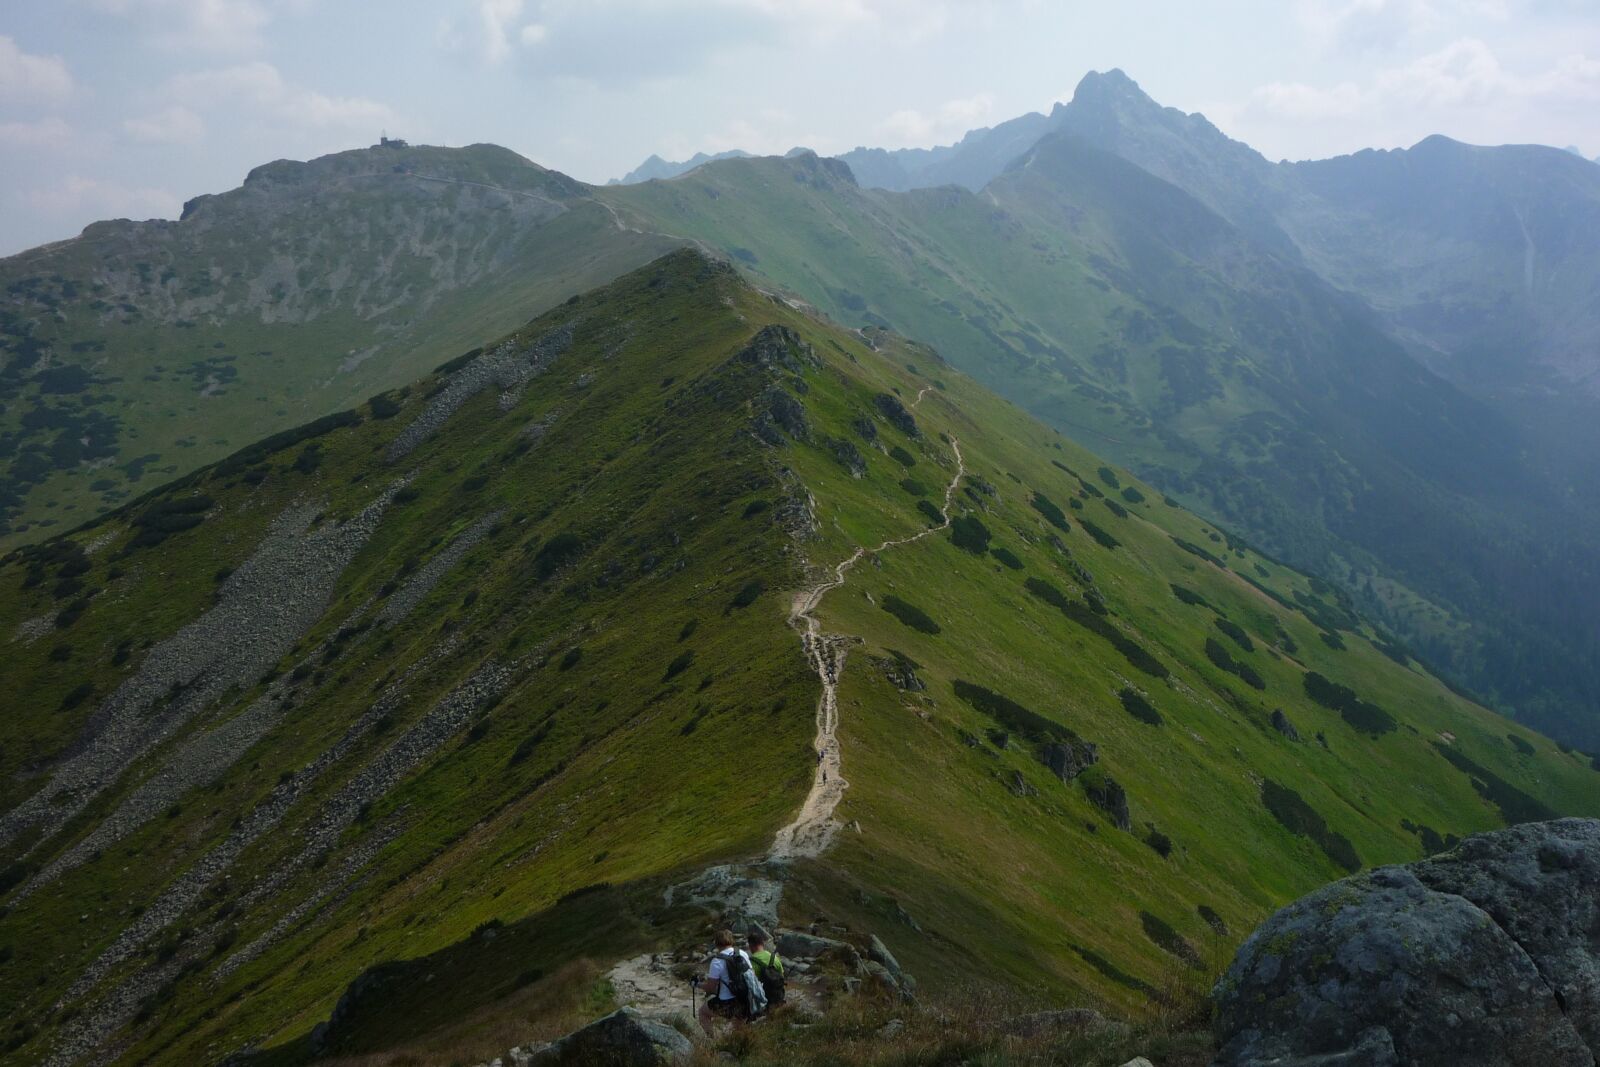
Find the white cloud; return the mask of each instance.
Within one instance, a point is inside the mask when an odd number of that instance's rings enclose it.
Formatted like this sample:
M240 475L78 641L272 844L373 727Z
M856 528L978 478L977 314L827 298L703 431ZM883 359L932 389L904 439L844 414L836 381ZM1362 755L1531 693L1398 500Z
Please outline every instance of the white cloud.
M1600 59L1586 53L1550 51L1537 66L1509 41L1492 45L1477 37L1461 37L1404 62L1376 67L1362 77L1321 85L1308 82L1276 82L1258 87L1238 107L1220 106L1206 110L1225 130L1274 154L1310 159L1367 147L1397 147L1413 144L1436 132L1474 143L1533 143L1566 144L1593 134L1600 97Z
M191 109L182 105L172 105L157 112L124 120L121 126L127 135L137 141L160 144L194 144L204 137L206 127L203 119Z
M523 0L480 0L478 14L481 22L486 60L492 64L500 63L511 53L513 36L523 8Z
M73 129L60 117L50 117L33 122L21 121L0 123L0 146L17 149L54 149L67 146L73 139Z
M71 95L74 88L73 80L64 61L60 57L33 55L23 51L11 37L0 34L0 103L15 104L58 103Z
M1327 88L1301 83L1275 82L1255 89L1246 110L1285 120L1375 119L1398 108L1422 116L1478 108L1495 101L1558 104L1600 100L1600 61L1580 54L1563 57L1549 71L1525 76L1506 70L1488 43L1475 38L1463 38L1403 65L1379 70L1364 85L1346 81Z
M262 45L262 33L273 17L270 6L262 0L85 0L95 9L130 21L144 34L161 46L177 50L200 50L212 52L253 51Z
M229 104L242 104L254 109L259 116L287 125L307 127L335 127L368 129L397 123L397 116L387 105L362 97L333 97L286 81L276 67L262 60L249 63L177 76L169 82L166 93L178 106L201 112Z
M971 97L949 100L930 113L910 108L894 112L880 124L880 131L893 142L888 147L942 143L960 136L969 130L987 124L995 106L991 94L981 93Z
M458 0L457 11L441 20L436 38L445 49L494 66L522 57L529 73L614 84L622 80L648 80L695 68L712 56L750 45L779 45L801 39L812 43L835 41L842 35L872 35L893 46L910 46L947 28L955 12L982 13L1001 0Z
M28 208L48 216L73 218L148 218L155 217L176 218L181 211L181 199L164 189L127 187L114 182L73 175L69 175L56 184L22 194Z
M1512 16L1513 10L1530 6L1539 0L1298 0L1296 10L1301 23L1316 43L1324 47L1380 51L1402 47L1427 34L1458 26L1465 20L1504 22Z

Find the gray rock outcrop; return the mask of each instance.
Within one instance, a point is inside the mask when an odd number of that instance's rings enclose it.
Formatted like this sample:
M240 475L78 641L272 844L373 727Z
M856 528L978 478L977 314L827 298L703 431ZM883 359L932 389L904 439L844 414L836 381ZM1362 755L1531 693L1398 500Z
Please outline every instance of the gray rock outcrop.
M1088 799L1105 813L1117 828L1125 831L1131 829L1131 819L1126 791L1111 775L1104 775L1101 780L1086 785L1085 792Z
M1600 1043L1600 820L1564 819L1475 835L1447 854L1409 865L1380 868L1330 885L1277 912L1247 940L1215 992L1219 1067L1416 1064L1593 1066Z
M895 427L912 438L920 437L920 431L913 416L900 399L889 393L878 393L874 399L874 403L880 413Z
M1062 782L1070 782L1098 760L1097 747L1093 743L1079 740L1075 742L1052 742L1042 745L1039 750L1040 761Z
M649 1020L634 1009L625 1007L549 1044L529 1051L525 1062L533 1067L657 1067L688 1062L693 1050L691 1042L671 1027Z

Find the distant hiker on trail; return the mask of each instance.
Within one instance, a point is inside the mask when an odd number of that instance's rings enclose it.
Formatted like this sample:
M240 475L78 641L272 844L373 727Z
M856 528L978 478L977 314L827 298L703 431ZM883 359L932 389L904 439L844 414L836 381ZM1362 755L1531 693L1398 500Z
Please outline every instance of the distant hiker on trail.
M754 972L764 991L769 1009L784 1002L786 997L786 979L782 960L776 952L767 948L767 935L758 927L752 927L747 939L748 953L753 964Z
M700 1023L708 1034L712 1034L716 1018L727 1019L737 1026L760 1014L766 1008L766 998L760 982L755 979L749 954L736 947L736 940L731 930L723 929L715 937L715 951L706 976L700 983L700 989L709 995L700 1013Z

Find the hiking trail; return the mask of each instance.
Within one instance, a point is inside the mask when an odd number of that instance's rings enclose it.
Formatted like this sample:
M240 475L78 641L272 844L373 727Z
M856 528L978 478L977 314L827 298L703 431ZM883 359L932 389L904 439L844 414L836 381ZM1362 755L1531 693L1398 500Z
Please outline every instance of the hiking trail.
M872 550L859 547L847 558L833 567L831 577L794 594L788 624L799 632L804 652L823 685L817 707L817 734L814 746L819 758L811 790L795 820L778 831L768 855L768 862L817 857L826 850L840 826L832 815L848 783L841 774L842 759L836 736L838 721L838 682L851 638L844 635L824 634L815 614L827 592L845 585L848 573L864 556L915 542L949 527L952 498L965 471L964 460L957 439L949 438L956 458L956 471L944 493L944 521L907 538L887 540Z

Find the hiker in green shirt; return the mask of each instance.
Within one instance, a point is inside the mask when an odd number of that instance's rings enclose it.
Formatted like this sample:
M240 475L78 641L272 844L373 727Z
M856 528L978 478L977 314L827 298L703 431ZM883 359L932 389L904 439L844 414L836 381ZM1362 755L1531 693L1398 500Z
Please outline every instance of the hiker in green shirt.
M767 936L759 926L753 926L747 938L748 952L754 971L766 994L769 1006L781 1005L785 998L785 978L783 962L776 952L766 947Z

